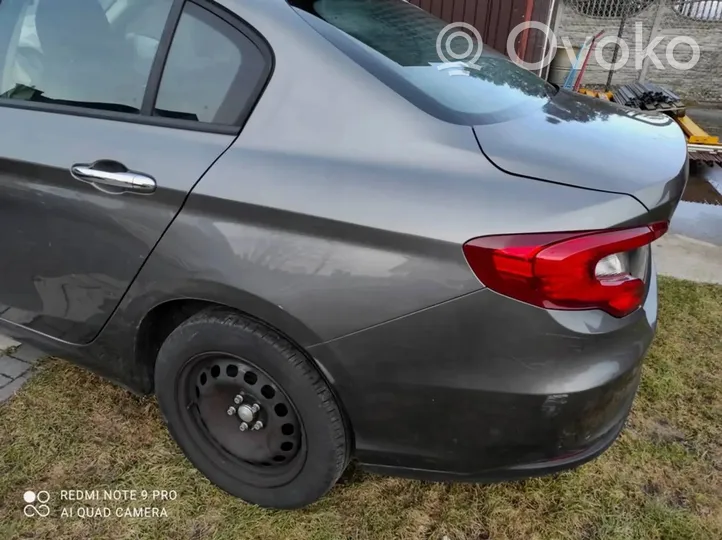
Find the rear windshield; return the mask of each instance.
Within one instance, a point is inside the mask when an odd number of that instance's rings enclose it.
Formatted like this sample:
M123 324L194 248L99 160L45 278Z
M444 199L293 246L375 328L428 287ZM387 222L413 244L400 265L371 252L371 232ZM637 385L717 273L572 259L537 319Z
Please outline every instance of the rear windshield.
M483 54L478 58L479 43L468 33L470 40L462 37L452 37L453 31L444 34L447 38L438 40L447 25L442 20L403 0L290 0L291 5L328 23L321 25L304 17L318 30L337 46L410 100L425 108L431 98L437 111L428 111L438 116L452 116L447 120L465 123L481 123L523 107L544 105L556 90L542 79L515 64L487 46L483 46ZM387 75L393 75L391 79L401 80L403 84L394 84ZM359 45L367 54L359 55ZM329 32L329 24L337 32Z

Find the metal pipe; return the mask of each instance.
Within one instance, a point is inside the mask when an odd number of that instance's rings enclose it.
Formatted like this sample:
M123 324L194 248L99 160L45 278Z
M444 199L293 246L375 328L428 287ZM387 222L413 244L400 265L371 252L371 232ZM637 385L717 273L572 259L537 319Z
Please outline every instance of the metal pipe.
M658 2L657 10L651 31L648 43L651 43L660 33L665 12L665 2ZM646 82L647 75L648 75L652 57L648 56L643 61L642 68L638 82L642 83Z
M566 89L572 89L576 76L579 70L580 63L582 62L582 58L591 42L591 38L587 38L584 43L579 53L572 66L570 71L565 80L563 87Z
M718 152L722 153L722 145L706 145L692 144L688 144L688 151L693 152L719 153Z
M563 3L558 6L557 4L557 0L552 0L548 10L548 14L546 24L547 28L555 32L557 31L559 23L563 15ZM546 58L550 42L549 35L547 35L544 41L542 52L542 59ZM549 74L549 65L541 68L538 74L546 79ZM552 21L554 21L555 28L551 29ZM556 10L556 16L554 15Z
M622 39L629 11L628 6L630 0L626 0L623 5L623 10L622 17L619 28L617 37L618 41ZM614 74L614 69L610 69L607 81L605 88L605 92L610 90ZM615 43L615 46L612 59L611 65L614 66L618 58L620 48L618 43Z
M601 30L593 39L591 45L583 64L580 72L574 85L573 90L578 91L581 85L582 80L586 71L588 67L589 62L594 52L596 45L597 40L605 33L605 30Z
M526 29L523 33L521 37L520 48L519 46L518 57L525 61L526 61L526 55L528 44L530 29ZM533 11L535 3L535 0L526 0L526 9L524 18L524 22L530 22L533 15Z

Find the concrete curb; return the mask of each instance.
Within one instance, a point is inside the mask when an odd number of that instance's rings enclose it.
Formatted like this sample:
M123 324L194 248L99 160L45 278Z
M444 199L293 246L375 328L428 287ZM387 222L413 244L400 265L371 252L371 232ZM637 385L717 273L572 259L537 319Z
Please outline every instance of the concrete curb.
M705 241L692 238L679 234L670 233L659 240L654 244L654 257L658 273L662 275L704 283L722 284L722 247Z
M28 345L23 345L0 334L0 403L4 402L15 394L32 375L33 368L39 361L48 355Z

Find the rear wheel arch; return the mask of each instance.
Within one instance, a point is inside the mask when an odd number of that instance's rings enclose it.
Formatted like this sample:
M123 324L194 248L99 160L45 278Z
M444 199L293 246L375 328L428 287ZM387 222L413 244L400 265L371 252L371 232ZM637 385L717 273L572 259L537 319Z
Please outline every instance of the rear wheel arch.
M169 335L183 323L201 311L217 308L232 310L245 317L266 326L289 341L305 354L330 385L333 382L326 369L307 349L321 342L311 330L279 307L266 305L258 309L259 305L254 301L252 306L245 306L241 303L231 304L203 298L186 297L167 300L152 307L141 320L135 337L134 352L134 361L137 371L143 374L149 394L153 392L153 383L155 364L159 350Z
M153 387L155 364L160 348L170 334L185 321L197 313L205 309L221 305L212 302L188 299L176 299L159 304L152 308L143 318L138 328L135 338L134 362L138 372L143 374L143 378L146 382L146 388L150 394L154 391Z

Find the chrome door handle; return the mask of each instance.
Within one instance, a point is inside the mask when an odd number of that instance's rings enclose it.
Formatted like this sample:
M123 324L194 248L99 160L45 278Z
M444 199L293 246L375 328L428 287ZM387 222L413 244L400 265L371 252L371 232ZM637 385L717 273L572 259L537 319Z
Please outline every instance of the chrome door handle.
M110 172L97 169L94 164L76 164L71 167L71 172L74 177L79 180L90 183L102 190L101 186L107 186L118 189L121 191L130 191L138 193L149 194L154 192L156 188L156 181L151 177L141 173L131 171L119 172Z

